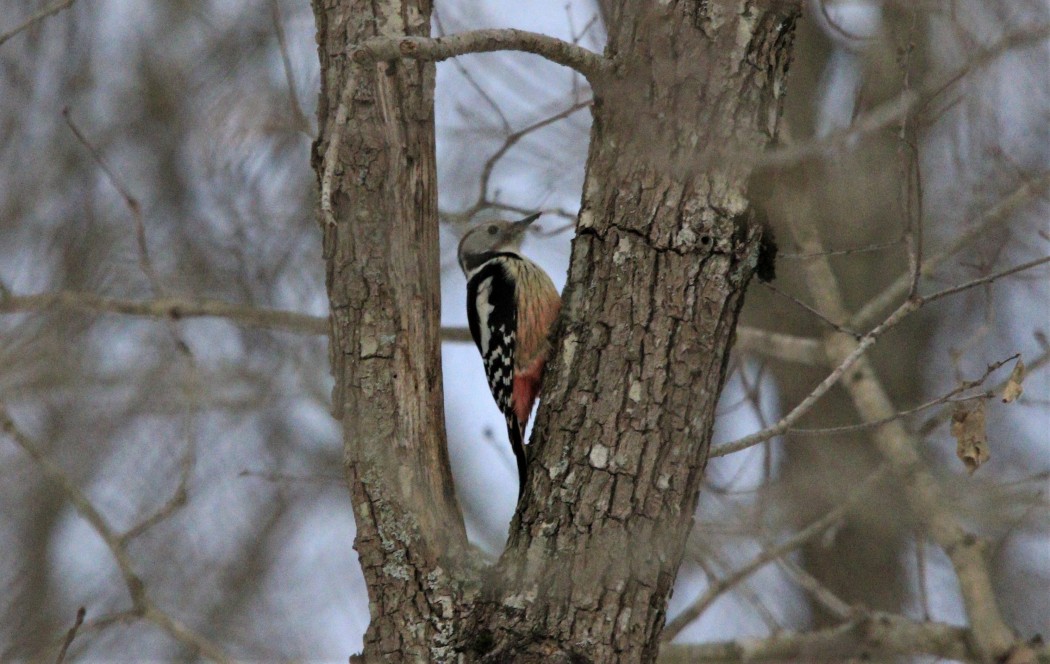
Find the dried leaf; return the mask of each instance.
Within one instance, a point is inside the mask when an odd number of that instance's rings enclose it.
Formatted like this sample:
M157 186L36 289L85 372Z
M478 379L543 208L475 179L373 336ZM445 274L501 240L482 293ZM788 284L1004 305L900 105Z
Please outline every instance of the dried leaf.
M960 403L952 414L951 435L957 439L957 454L966 466L971 475L990 458L988 447L984 401L977 400L971 407Z
M1022 383L1026 374L1025 366L1022 359L1018 358L1014 368L1002 393L1002 403L1010 403L1017 399L1023 392L1023 388Z

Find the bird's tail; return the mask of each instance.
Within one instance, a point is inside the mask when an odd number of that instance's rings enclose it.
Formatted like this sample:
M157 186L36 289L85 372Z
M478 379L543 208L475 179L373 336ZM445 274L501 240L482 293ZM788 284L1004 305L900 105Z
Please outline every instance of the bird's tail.
M507 422L508 434L513 452L516 459L519 483L518 492L518 499L520 500L523 493L526 480L526 460L523 436L524 433L514 418L507 418Z

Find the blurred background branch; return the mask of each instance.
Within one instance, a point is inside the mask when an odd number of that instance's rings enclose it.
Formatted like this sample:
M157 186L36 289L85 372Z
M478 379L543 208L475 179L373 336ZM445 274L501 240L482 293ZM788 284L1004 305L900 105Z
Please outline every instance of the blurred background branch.
M351 543L356 533L340 476L339 431L329 416L328 313L311 146L320 80L312 14L304 3L272 0L262 13L256 3L94 3L67 1L9 4L0 38L0 381L2 466L0 660L54 659L65 644L77 606L87 610L64 659L342 659L359 648L368 617L367 596ZM1050 634L1050 596L1032 591L1050 583L1046 423L1050 411L1046 322L1050 147L1043 137L1050 98L1050 8L1044 0L920 3L825 0L811 4L801 23L784 106L788 135L759 164L751 198L766 211L781 247L776 286L861 338L837 335L809 311L761 286L748 293L687 558L669 608L664 661L761 661L936 657L979 662L983 653ZM439 65L436 97L446 410L453 473L472 543L491 561L503 548L515 498L500 412L476 399L488 389L462 314L465 288L453 254L464 225L486 217L548 213L524 248L563 285L588 149L593 91L580 73L529 55L496 52L462 55ZM606 6L589 2L524 3L442 2L434 35L509 28L548 35L593 64L604 49ZM960 399L982 402L990 458L970 477L947 425ZM1019 353L1028 365L1023 394L1007 405L998 398L1008 379L990 368ZM1049 659L1044 645L1023 652ZM784 170L803 174L784 186Z

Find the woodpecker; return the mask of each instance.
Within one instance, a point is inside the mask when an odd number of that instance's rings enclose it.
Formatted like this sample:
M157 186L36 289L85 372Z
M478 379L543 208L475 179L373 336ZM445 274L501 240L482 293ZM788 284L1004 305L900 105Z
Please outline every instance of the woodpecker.
M516 459L519 481L518 498L522 495L526 478L524 434L528 418L541 386L542 372L549 353L548 333L561 307L560 297L550 278L537 264L521 255L520 248L527 227L541 215L535 214L516 222L491 221L473 228L462 237L458 249L458 259L467 281L467 309L469 329L482 357L490 390L506 421L511 446Z

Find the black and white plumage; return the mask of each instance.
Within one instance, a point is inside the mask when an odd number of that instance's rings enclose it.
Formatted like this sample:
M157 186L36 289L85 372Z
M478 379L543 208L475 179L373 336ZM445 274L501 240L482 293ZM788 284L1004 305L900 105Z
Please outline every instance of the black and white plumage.
M531 409L539 391L543 369L548 353L548 334L560 308L560 298L550 279L540 267L518 252L525 228L540 215L534 215L518 222L490 222L469 231L459 243L459 261L467 280L467 309L470 331L481 355L491 392L507 423L508 434L517 464L520 497L526 478L526 462L524 432Z
M507 415L512 414L512 401L517 313L515 286L509 279L503 261L495 260L495 256L483 264L468 281L467 290L468 305L467 309L469 329L482 357L485 370L491 392L501 412Z

